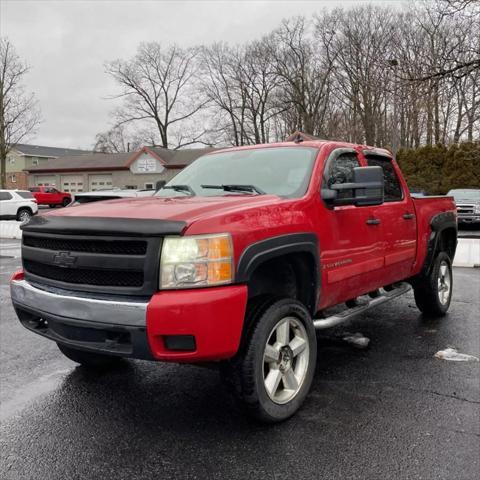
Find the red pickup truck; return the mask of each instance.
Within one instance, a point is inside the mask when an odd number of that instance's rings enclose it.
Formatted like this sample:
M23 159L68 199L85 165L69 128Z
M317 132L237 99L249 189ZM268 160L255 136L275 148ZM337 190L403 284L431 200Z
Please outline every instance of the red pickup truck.
M59 205L65 207L71 203L72 199L70 193L60 191L53 187L47 186L38 186L29 188L30 192L33 194L39 205L49 205L50 208L53 208Z
M335 326L366 310L401 295L413 286L417 306L425 315L444 316L449 307L452 291L452 265L457 243L456 207L451 197L412 198L396 162L388 150L331 141L304 141L228 149L207 154L181 172L153 197L121 199L76 206L32 219L23 229L22 268L11 280L11 297L21 323L28 329L53 340L67 357L87 367L105 368L127 357L163 361L217 364L226 382L251 414L268 423L286 419L300 407L310 388L314 374L317 351L315 330Z

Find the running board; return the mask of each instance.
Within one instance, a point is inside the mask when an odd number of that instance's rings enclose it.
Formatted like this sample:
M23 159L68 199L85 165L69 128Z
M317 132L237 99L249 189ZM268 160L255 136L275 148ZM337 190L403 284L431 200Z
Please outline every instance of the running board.
M347 309L341 312L325 318L318 319L314 319L314 327L317 329L326 329L341 324L357 315L366 311L373 307L377 306L404 294L411 289L410 284L403 282L397 284L392 290L384 291L378 296L369 300L367 303L350 308Z

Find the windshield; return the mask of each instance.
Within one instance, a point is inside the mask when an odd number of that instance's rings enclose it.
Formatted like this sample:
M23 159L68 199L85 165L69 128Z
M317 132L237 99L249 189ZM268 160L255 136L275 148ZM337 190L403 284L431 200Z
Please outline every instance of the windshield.
M480 201L480 189L476 190L477 189L456 189L454 190L450 190L447 195L452 196L453 196L455 200L467 200Z
M162 197L199 195L204 196L250 194L273 194L284 197L301 197L306 191L318 149L309 147L273 147L268 148L241 150L212 154L201 157L177 175L160 190L155 194ZM241 185L250 187L242 190Z

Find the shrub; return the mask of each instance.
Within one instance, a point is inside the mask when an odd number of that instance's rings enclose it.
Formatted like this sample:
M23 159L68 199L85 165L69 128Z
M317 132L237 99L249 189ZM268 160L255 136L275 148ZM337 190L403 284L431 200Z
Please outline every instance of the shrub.
M447 147L443 145L427 146L416 149L402 149L397 154L397 160L410 188L426 190L430 194L444 194L453 188L480 188L480 141L471 143L464 143Z

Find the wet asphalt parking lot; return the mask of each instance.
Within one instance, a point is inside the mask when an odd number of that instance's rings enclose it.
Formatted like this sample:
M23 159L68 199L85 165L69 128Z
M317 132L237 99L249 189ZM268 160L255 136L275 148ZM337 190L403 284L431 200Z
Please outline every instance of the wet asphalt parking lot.
M410 293L365 314L340 329L319 333L319 353L315 378L311 392L300 412L286 423L273 426L259 425L245 418L223 387L216 371L192 366L131 361L113 373L91 374L61 356L55 344L29 332L19 325L10 303L8 285L9 276L20 264L18 241L4 241L0 270L1 303L0 308L0 476L3 480L26 479L116 479L419 479L472 480L480 477L480 362L446 362L433 357L437 351L452 346L463 352L480 357L480 269L454 269L454 296L449 315L442 319L426 320L420 315ZM369 348L361 351L343 342L337 335L343 331L360 332L371 339Z

